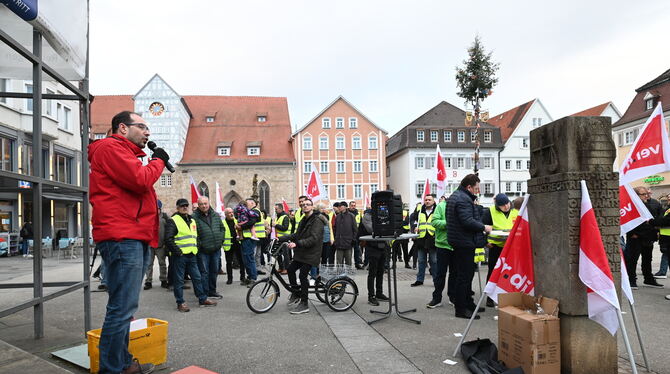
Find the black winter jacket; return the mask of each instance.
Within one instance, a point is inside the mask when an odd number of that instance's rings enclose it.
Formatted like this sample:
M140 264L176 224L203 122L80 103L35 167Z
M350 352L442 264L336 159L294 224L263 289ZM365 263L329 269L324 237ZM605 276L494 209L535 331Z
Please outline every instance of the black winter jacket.
M333 226L334 234L334 245L335 249L352 249L352 243L357 237L357 226L355 216L348 211L346 211L337 215Z
M474 248L485 246L485 238L483 232L485 227L482 221L482 209L474 204L476 196L460 186L449 198L447 204L447 221L448 243L456 249L461 248L465 248L469 249Z
M318 266L320 262L322 251L322 246L324 235L324 225L328 224L327 218L323 214L314 211L309 217L303 217L299 224L295 233L281 238L281 241L290 241L295 242L297 246L294 249L294 254L293 259L299 262L306 263L313 266Z

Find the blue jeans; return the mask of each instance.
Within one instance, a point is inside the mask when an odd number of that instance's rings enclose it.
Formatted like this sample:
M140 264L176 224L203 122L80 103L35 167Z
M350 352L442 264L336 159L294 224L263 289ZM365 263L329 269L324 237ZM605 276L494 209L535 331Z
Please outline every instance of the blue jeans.
M28 254L29 246L29 239L25 238L22 240L21 247L21 253L22 255L26 255Z
M97 244L105 265L104 276L107 285L108 299L105 318L102 329L99 346L100 356L100 373L118 373L132 364L132 356L128 351L130 321L137 309L142 282L149 261L150 251L146 243L136 240L127 239L119 242L111 241L104 241Z
M194 292L200 303L204 302L207 298L207 294L203 291L203 280L198 269L198 263L196 255L186 255L182 254L181 256L174 256L172 257L175 263L173 267L173 293L178 305L184 303L183 295L184 275L186 271L187 271L192 281Z
M219 267L220 269L220 261L221 251L220 249L212 253L203 253L199 252L197 255L198 266L202 280L202 284L203 292L208 296L216 293L216 286Z
M667 275L667 273L669 265L668 259L668 255L664 253L665 254L662 254L659 271L654 275Z
M425 273L427 262L426 258L428 254L430 263L430 267L429 271L432 276L435 275L434 271L436 264L436 249L434 248L427 251L423 248L419 248L417 254L418 252L418 270L416 278L416 281L423 282L425 277Z
M242 240L241 244L242 248L242 257L247 274L249 278L254 281L257 279L257 272L255 259L256 245L256 241L248 238Z

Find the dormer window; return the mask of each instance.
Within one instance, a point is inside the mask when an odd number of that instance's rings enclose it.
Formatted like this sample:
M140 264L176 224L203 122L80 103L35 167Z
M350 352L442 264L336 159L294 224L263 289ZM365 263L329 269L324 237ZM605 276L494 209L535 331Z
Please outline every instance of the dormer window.
M250 142L247 142L246 147L247 145L247 155L250 156L259 156L260 154L261 142L259 141L254 141Z
M214 121L214 117L212 116L207 116L206 118L206 122L209 123L213 123Z
M652 98L647 100L646 101L646 110L650 110L653 109L654 101L654 99Z
M230 156L230 147L217 147L218 152L218 156Z
M260 122L266 122L267 120L267 116L262 115L258 115L260 116L257 116L257 121Z
M649 110L653 109L654 106L656 101L657 96L653 95L651 92L647 92L644 97L643 99L645 102L645 110Z

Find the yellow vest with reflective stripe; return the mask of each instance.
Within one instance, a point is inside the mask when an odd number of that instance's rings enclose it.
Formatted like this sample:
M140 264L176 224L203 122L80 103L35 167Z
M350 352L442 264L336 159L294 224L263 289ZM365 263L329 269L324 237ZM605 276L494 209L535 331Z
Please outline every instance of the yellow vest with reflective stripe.
M175 242L176 246L180 249L183 254L197 254L197 227L195 219L191 220L190 228L181 216L177 214L171 217L173 221L174 221L178 231L175 237Z
M294 216L295 220L295 224L297 227L300 221L301 221L304 216L304 215L301 208L300 208L295 212Z
M226 218L222 219L222 220L224 228L224 238L223 245L222 247L224 251L229 251L232 245L232 240L233 236L231 231L225 219ZM237 222L237 221L234 217L234 222L236 226Z
M276 235L278 238L289 235L290 233L290 223L287 227L287 230L284 231L276 230ZM276 224L277 225L283 225L284 219L289 219L287 214L284 214L277 219Z
M659 229L659 231L660 235L669 236L670 236L670 227L663 227ZM670 213L670 209L669 209L665 212L664 216L668 215Z
M265 225L265 221L263 218L262 213L260 213L257 209L253 209L259 213L260 221L255 223L254 226L257 238L261 239L266 237Z
M483 262L486 260L485 257L485 252L484 248L476 248L475 251L474 262L477 263Z
M518 215L518 211L514 209L510 210L509 214L506 218L504 213L498 210L494 205L489 208L493 223L493 230L510 230L513 226L515 219ZM500 237L493 235L489 234L487 241L490 243L500 247L503 247L507 237Z
M355 220L357 225L360 224L362 215L360 211L357 211L357 214L355 216Z
M403 222L405 222L409 213L407 210L403 210ZM409 231L410 229L410 227L409 220L406 222L408 223L401 227L405 230Z
M424 238L427 232L430 236L434 236L435 234L435 230L432 224L433 213L429 216L431 217L426 218L426 214L422 212L419 215L418 225L419 229L419 237L417 238Z

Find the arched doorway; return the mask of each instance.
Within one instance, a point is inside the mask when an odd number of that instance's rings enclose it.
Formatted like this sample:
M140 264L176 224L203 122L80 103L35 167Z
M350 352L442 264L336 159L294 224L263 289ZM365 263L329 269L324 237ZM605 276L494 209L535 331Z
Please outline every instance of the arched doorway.
M198 185L198 191L200 195L201 196L205 196L209 198L210 197L209 193L209 189L207 185L204 181L201 181Z
M233 208L237 205L243 200L241 196L237 193L234 191L229 191L224 197L224 204L226 208Z
M270 195L270 188L266 181L262 180L259 184L258 187L259 201L260 209L265 211L269 214L271 214Z

